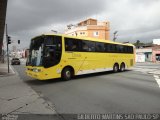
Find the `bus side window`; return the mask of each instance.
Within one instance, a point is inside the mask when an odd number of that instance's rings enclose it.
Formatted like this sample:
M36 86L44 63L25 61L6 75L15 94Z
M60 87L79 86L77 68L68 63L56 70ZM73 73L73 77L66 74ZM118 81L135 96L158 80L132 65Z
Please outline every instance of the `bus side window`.
M88 46L85 42L83 45L82 43L82 47L83 51L88 51Z
M77 45L75 44L73 44L71 49L72 51L76 51L77 49Z
M124 51L123 50L123 46L121 45L116 45L117 54L118 53L123 53Z
M81 49L81 44L80 43L81 41L77 39L69 38L65 38L65 51L80 51Z
M68 44L65 44L65 50L68 51L69 49L69 48Z
M105 46L104 45L106 44L98 42L96 44L96 52L104 52L105 50Z
M109 52L109 44L107 43L106 42L104 48L105 46L105 52Z
M116 52L116 45L114 44L107 44L107 52Z
M123 51L125 53L127 53L127 46L124 46Z
M89 51L91 52L95 52L95 42L89 41Z
M83 40L82 43L82 51L91 52L95 52L95 42L89 41L87 41Z
M126 47L128 48L128 53L133 53L133 47L130 46Z
M73 44L71 39L67 38L65 38L65 50L67 51L71 51L72 46Z

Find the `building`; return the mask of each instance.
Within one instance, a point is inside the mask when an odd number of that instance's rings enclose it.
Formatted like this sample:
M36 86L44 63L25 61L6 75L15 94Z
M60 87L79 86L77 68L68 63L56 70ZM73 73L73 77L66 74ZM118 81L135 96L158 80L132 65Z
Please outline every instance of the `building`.
M0 57L2 55L2 51L3 41L4 32L5 24L6 13L7 5L7 0L0 0Z
M18 50L10 52L10 56L14 58L14 57L17 58L27 58L29 54L29 50L28 49L24 49L22 50Z
M98 21L95 19L90 18L88 19L80 22L76 25L72 25L72 24L67 26L67 29L65 30L65 34L73 36L89 37L90 37L102 39L109 40L110 38L109 34L110 28L109 23L108 21L102 22Z
M146 47L148 48L142 48L136 49L136 62L151 62L152 60L152 51L153 51L151 47Z
M160 45L151 45L153 46L142 48L136 49L136 62L160 62Z
M153 44L155 44L160 45L160 39L153 39Z
M160 62L160 45L156 45L151 49L153 50L152 55L152 61L155 62Z

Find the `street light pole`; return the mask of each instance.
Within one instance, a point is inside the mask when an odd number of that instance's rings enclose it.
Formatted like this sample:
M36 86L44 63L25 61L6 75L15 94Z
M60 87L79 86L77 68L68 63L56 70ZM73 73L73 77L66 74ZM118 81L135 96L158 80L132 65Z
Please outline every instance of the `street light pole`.
M119 31L116 31L112 34L114 34L113 41L115 42L117 38L117 36L116 36L118 32Z
M9 69L9 54L8 41L8 34L7 27L7 23L6 26L6 37L7 49L7 57L8 69L8 74L10 72Z

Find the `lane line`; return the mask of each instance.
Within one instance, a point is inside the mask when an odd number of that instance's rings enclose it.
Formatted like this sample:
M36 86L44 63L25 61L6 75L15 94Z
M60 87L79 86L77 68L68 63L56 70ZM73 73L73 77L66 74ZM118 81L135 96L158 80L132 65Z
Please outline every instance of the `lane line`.
M154 75L154 77L158 79L160 77L158 75Z
M15 73L14 69L13 71L14 68L10 65L9 64L10 70L11 70L14 75Z
M160 80L159 76L155 75L153 75L159 87L160 87Z
M160 88L160 71L159 73L160 70L158 69L153 68L151 69L143 66L143 68L139 67L133 68L132 70L136 71L140 71L141 73L152 74L154 78L157 83L159 88Z

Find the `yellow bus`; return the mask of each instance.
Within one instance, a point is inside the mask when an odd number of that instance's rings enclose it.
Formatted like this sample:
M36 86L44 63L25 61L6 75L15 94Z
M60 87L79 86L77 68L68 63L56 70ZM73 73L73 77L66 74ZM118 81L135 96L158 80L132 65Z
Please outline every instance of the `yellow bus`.
M114 72L123 71L128 68L133 66L135 62L134 47L133 45L128 43L126 44L111 41L92 38L86 38L71 36L56 34L46 34L44 35L38 36L32 39L31 42L29 50L29 55L27 59L26 66L26 72L28 76L30 76L39 80L44 80L58 78L62 78L65 80L70 80L73 76L85 74L94 73L113 70Z

